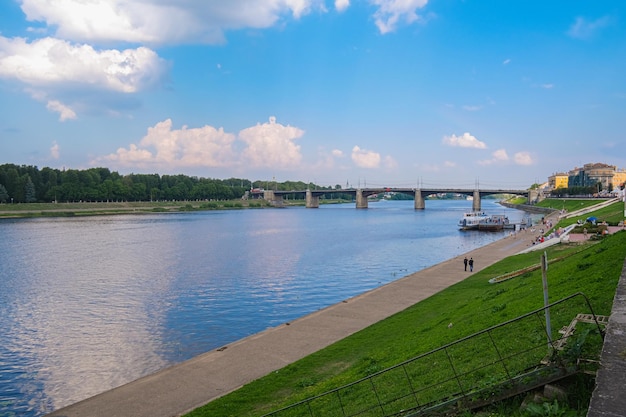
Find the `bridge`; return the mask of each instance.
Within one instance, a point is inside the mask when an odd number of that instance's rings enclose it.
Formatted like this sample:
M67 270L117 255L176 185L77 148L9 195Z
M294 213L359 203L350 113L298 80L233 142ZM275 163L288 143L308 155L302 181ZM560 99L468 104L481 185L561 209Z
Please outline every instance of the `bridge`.
M284 205L284 196L291 195L299 195L305 198L307 208L319 208L320 197L324 195L353 195L356 201L356 209L363 209L368 208L368 197L374 195L389 193L400 193L410 195L414 197L414 209L425 209L425 200L429 195L438 194L459 194L473 197L472 211L481 211L481 197L497 194L509 194L518 195L526 197L530 200L535 200L538 196L538 190L502 189L482 189L440 188L398 188L382 187L380 188L340 189L324 190L293 190L289 191L277 190L253 190L248 194L253 198L262 198L279 207Z

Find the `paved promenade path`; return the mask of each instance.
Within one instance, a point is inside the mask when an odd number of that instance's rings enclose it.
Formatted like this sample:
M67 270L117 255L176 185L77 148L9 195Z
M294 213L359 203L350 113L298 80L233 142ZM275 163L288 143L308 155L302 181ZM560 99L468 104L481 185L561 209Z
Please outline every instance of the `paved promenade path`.
M97 417L168 417L182 415L214 399L233 391L250 382L321 349L366 327L390 316L468 277L472 273L464 271L463 262L464 255L475 258L474 273L502 259L517 253L528 247L533 237L531 232L522 231L485 246L413 274L293 321L240 340L217 350L211 351L184 362L54 412L49 416L82 417L86 416Z

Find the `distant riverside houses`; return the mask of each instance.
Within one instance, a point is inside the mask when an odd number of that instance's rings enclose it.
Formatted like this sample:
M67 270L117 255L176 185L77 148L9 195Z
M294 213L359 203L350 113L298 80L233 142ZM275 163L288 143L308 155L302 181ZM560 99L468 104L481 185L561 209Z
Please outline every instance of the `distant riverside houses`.
M599 191L606 193L613 191L618 191L626 182L626 170L617 168L616 166L602 163L587 163L582 168L577 167L566 173L565 172L555 173L548 178L547 189L552 190L560 188L586 187L597 186L599 183Z

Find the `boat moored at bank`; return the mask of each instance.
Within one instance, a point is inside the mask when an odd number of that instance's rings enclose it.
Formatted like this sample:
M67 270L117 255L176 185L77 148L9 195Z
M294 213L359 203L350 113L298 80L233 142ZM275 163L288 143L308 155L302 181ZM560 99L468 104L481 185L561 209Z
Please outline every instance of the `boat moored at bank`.
M480 222L489 218L489 216L483 212L474 211L465 213L459 221L458 225L460 229L465 230L477 230Z
M509 222L508 216L503 215L491 215L485 219L480 221L478 225L478 230L489 231L500 231L506 228L514 228L515 226Z

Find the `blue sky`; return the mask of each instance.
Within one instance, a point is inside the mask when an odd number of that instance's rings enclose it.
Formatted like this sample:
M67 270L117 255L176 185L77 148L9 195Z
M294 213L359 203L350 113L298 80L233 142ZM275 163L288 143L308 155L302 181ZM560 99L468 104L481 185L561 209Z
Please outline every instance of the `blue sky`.
M185 174L206 177L313 181L321 185L378 186L468 186L516 188L547 180L547 176L595 161L626 168L625 118L626 114L626 3L618 0L489 1L483 0L142 0L4 0L0 6L0 162L77 169L104 166L121 173Z

